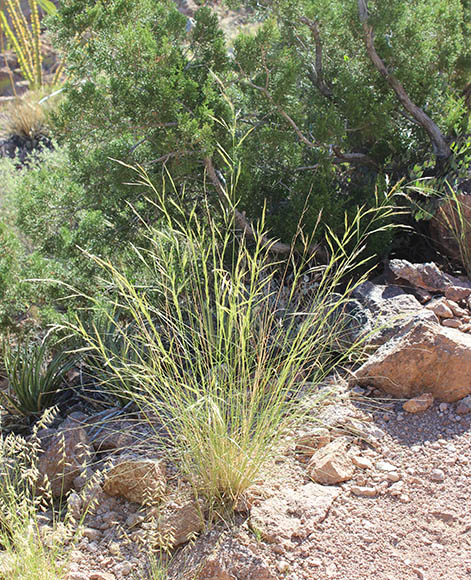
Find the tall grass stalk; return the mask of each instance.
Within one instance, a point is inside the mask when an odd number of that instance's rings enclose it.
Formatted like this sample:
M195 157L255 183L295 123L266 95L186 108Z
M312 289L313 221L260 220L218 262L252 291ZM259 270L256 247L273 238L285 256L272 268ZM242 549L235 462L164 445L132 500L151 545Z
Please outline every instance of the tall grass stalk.
M48 483L38 472L38 461L40 445L37 431L49 424L54 414L50 411L36 425L28 441L18 435L0 435L0 580L50 580L64 577L67 560L67 549L77 536L78 522L68 515L62 521L58 518ZM46 511L50 517L44 519Z
M449 249L455 247L456 249L456 255L449 257L456 258L464 267L469 278L471 275L471 198L464 194L460 194L446 182L446 195L428 186L426 179L420 181L418 185L412 186L408 189L439 203L438 208L430 209L420 207L419 210L427 219L434 219L442 227L446 234L444 241Z
M357 354L360 344L351 338L343 351L338 350L339 339L344 338L351 322L346 312L350 293L365 277L358 273L370 263L363 253L366 238L374 231L380 231L395 212L388 195L377 209L360 208L352 220L345 218L345 232L339 237L330 230L325 238L330 257L327 264L318 265L310 252L311 244L300 232L290 257L282 262L273 255L262 221L254 231L253 240L237 234L231 211L225 211L223 219L218 221L204 204L186 213L178 201L177 187L168 176L159 193L142 168L137 168L137 184L149 189L156 212L165 217L166 227L158 229L147 225L147 249L134 248L136 257L154 280L153 286L134 284L112 263L93 257L106 273L117 294L103 310L103 299L94 306L113 322L117 311L127 321L132 321L134 331L130 337L123 322L121 337L132 356L123 361L107 345L97 326L92 331L78 320L74 328L86 343L86 348L101 357L104 367L121 382L134 384L133 398L149 418L157 416L156 435L184 476L193 483L198 492L218 501L233 502L254 482L283 435L301 416L301 402L311 398L318 401L323 398L317 386L336 366ZM228 182L236 188L238 172L235 168ZM171 196L165 193L169 183Z

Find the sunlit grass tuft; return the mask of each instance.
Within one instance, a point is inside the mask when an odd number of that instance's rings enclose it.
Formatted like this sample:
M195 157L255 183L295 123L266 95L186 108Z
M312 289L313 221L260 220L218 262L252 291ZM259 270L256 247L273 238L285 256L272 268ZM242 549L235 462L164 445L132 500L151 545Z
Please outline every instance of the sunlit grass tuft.
M282 261L271 253L271 245L261 223L250 238L236 232L231 211L226 211L223 221L217 221L203 204L198 210L186 211L176 201L176 188L170 180L172 196L158 191L142 169L138 169L139 184L150 189L156 211L165 217L168 226L158 229L147 225L147 249L133 248L149 279L153 275L154 284L140 285L132 282L113 264L94 257L109 277L108 287L116 292L104 307L102 298L94 307L114 321L117 313L124 319L119 331L125 348L110 350L98 326L91 329L78 321L74 328L84 341L88 350L102 359L104 369L121 384L133 384L132 397L153 425L162 448L199 493L219 502L234 503L256 479L288 427L292 427L306 411L305 400L320 401L325 395L318 390L319 383L335 368L347 360L353 361L359 352L360 341L354 340L347 306L352 289L362 281L369 262L363 255L365 240L395 213L388 195L376 209L360 209L352 220L345 219L345 232L339 237L329 230L325 243L329 257L327 264L318 264L311 252L312 244L300 232L290 256ZM132 336L126 330L131 320L133 325Z

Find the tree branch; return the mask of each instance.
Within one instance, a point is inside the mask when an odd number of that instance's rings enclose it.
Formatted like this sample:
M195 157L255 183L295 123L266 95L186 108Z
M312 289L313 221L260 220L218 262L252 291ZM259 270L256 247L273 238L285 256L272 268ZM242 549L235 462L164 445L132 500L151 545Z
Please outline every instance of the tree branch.
M233 211L236 226L246 235L251 239L255 239L255 231L244 213L239 211L237 208L232 207L229 201L226 190L219 179L212 160L210 157L206 157L204 161L207 174L215 189L221 202L226 209ZM271 252L282 254L290 254L293 248L290 244L286 244L278 241L269 240L266 236L263 236L263 242L269 244Z
M325 82L323 68L323 48L318 23L317 21L313 21L305 17L301 17L301 22L307 25L311 32L315 45L315 63L312 67L312 70L309 76L322 95L329 99L332 99L332 91Z
M363 27L367 52L370 59L377 70L383 77L396 94L397 98L405 109L426 132L431 140L437 160L437 162L445 162L452 154L451 150L439 128L431 118L419 107L412 101L401 83L393 74L389 73L385 64L377 52L374 43L374 31L372 26L368 25L368 9L367 0L358 0L359 17Z
M246 81L248 85L262 93L278 112L287 122L292 128L301 142L311 149L319 149L328 150L330 156L334 152L336 156L332 161L337 164L346 163L368 165L378 169L378 164L372 158L365 154L361 153L342 153L338 147L309 139L301 130L292 118L280 105L276 103L266 87L259 86L246 77Z

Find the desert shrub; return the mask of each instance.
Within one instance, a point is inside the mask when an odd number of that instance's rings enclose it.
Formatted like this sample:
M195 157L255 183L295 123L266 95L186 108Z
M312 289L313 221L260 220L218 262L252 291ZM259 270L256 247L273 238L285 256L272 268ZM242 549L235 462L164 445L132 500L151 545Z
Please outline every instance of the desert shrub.
M132 283L122 271L110 262L95 257L117 291L105 305L92 301L92 306L113 324L116 309L133 324L133 333L129 333L125 325L114 327L125 347L118 350L109 345L97 326L91 331L78 320L73 329L85 342L91 355L98 355L105 363L108 372L118 380L133 385L131 396L147 416L157 417L158 425L149 419L156 431L157 440L198 492L214 500L232 503L254 481L282 435L302 414L300 402L311 409L324 395L318 391L318 383L346 357L354 357L358 344L352 338L348 347L338 350L338 339L346 330L342 314L350 292L363 278L354 274L364 263L363 253L365 237L378 226L378 219L393 215L388 196L378 210L360 209L353 221L346 220L344 233L340 238L331 232L326 241L330 251L328 264L316 266L309 238L298 249L297 258L283 263L272 254L273 244L265 235L262 224L245 236L234 238L233 211L224 212L226 221L221 224L209 217L203 222L197 210L190 213L171 199L177 192L160 193L141 169L139 182L150 188L154 205L166 216L168 225L165 231L148 226L149 246L135 251L144 269L156 274L151 284ZM183 279L167 265L172 262L176 247L188 275ZM305 292L305 279L312 279L311 291Z
M109 157L142 164L155 180L164 163L179 182L187 180L186 194L190 201L202 199L205 160L220 144L241 168L238 202L251 219L265 212L267 228L289 243L303 214L306 227L322 238L324 225L341 231L345 209L354 215L357 204L374 204L375 187L383 188L386 174L396 181L408 175L417 162L437 158L442 166L448 152L445 136L462 132L470 115L464 92L470 67L469 31L469 0L406 3L398 0L385 4L369 1L367 26L374 27L376 50L418 108L435 125L442 152L424 128L403 104L373 64L365 48L365 31L360 20L357 2L321 2L281 0L273 2L235 2L254 8L260 26L236 40L232 54L227 54L222 33L208 7L196 14L196 25L188 32L186 20L170 1L123 0L101 3L66 0L61 6L53 25L58 43L67 54L71 78L59 122L64 138L71 142L71 159L90 206L99 207L125 240L133 237L135 223L126 206L126 200L137 206L143 199L121 186L130 178L127 167L114 165ZM215 119L231 120L231 102L237 114L240 135L252 130L242 147L234 148L230 138ZM144 221L151 220L140 206ZM380 242L387 249L388 236ZM319 211L324 210L319 228Z

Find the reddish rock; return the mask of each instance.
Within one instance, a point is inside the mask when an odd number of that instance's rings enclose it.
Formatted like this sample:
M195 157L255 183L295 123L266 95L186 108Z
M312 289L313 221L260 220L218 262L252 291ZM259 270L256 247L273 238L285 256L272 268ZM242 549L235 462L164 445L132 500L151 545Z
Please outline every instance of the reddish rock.
M403 404L403 408L406 412L414 414L424 412L430 408L433 405L434 399L433 395L430 393L425 393L407 401Z
M460 329L462 326L462 322L459 320L455 318L451 318L449 319L445 319L442 321L442 325L449 328Z
M440 270L436 264L432 262L423 264L413 264L405 260L394 259L389 262L389 268L397 278L407 281L411 285L432 292L445 292L447 288L452 287L462 288L469 290L467 295L471 294L471 282L468 280L465 281L445 273ZM455 300L451 295L446 297Z
M343 439L339 438L318 450L312 457L308 465L308 472L310 477L316 482L321 484L330 485L336 484L351 479L354 472L353 462L346 449L346 443Z
M424 322L407 324L395 337L379 348L355 374L355 380L360 384L372 385L400 398L410 398L428 392L440 400L450 402L456 401L471 393L471 336L458 330Z
M161 546L165 549L172 549L194 538L201 532L204 526L204 505L192 498L176 502L168 502L161 510L157 508L152 508L149 513L150 518L156 520L158 536L156 539Z
M425 308L434 312L437 317L446 319L453 318L453 312L443 297L438 299L435 299L426 304Z
M70 417L62 423L56 432L47 431L49 436L44 438L44 452L40 455L38 464L39 472L49 481L53 497L59 497L74 488L74 481L82 472L91 459L92 449L86 432L80 420L74 417Z

